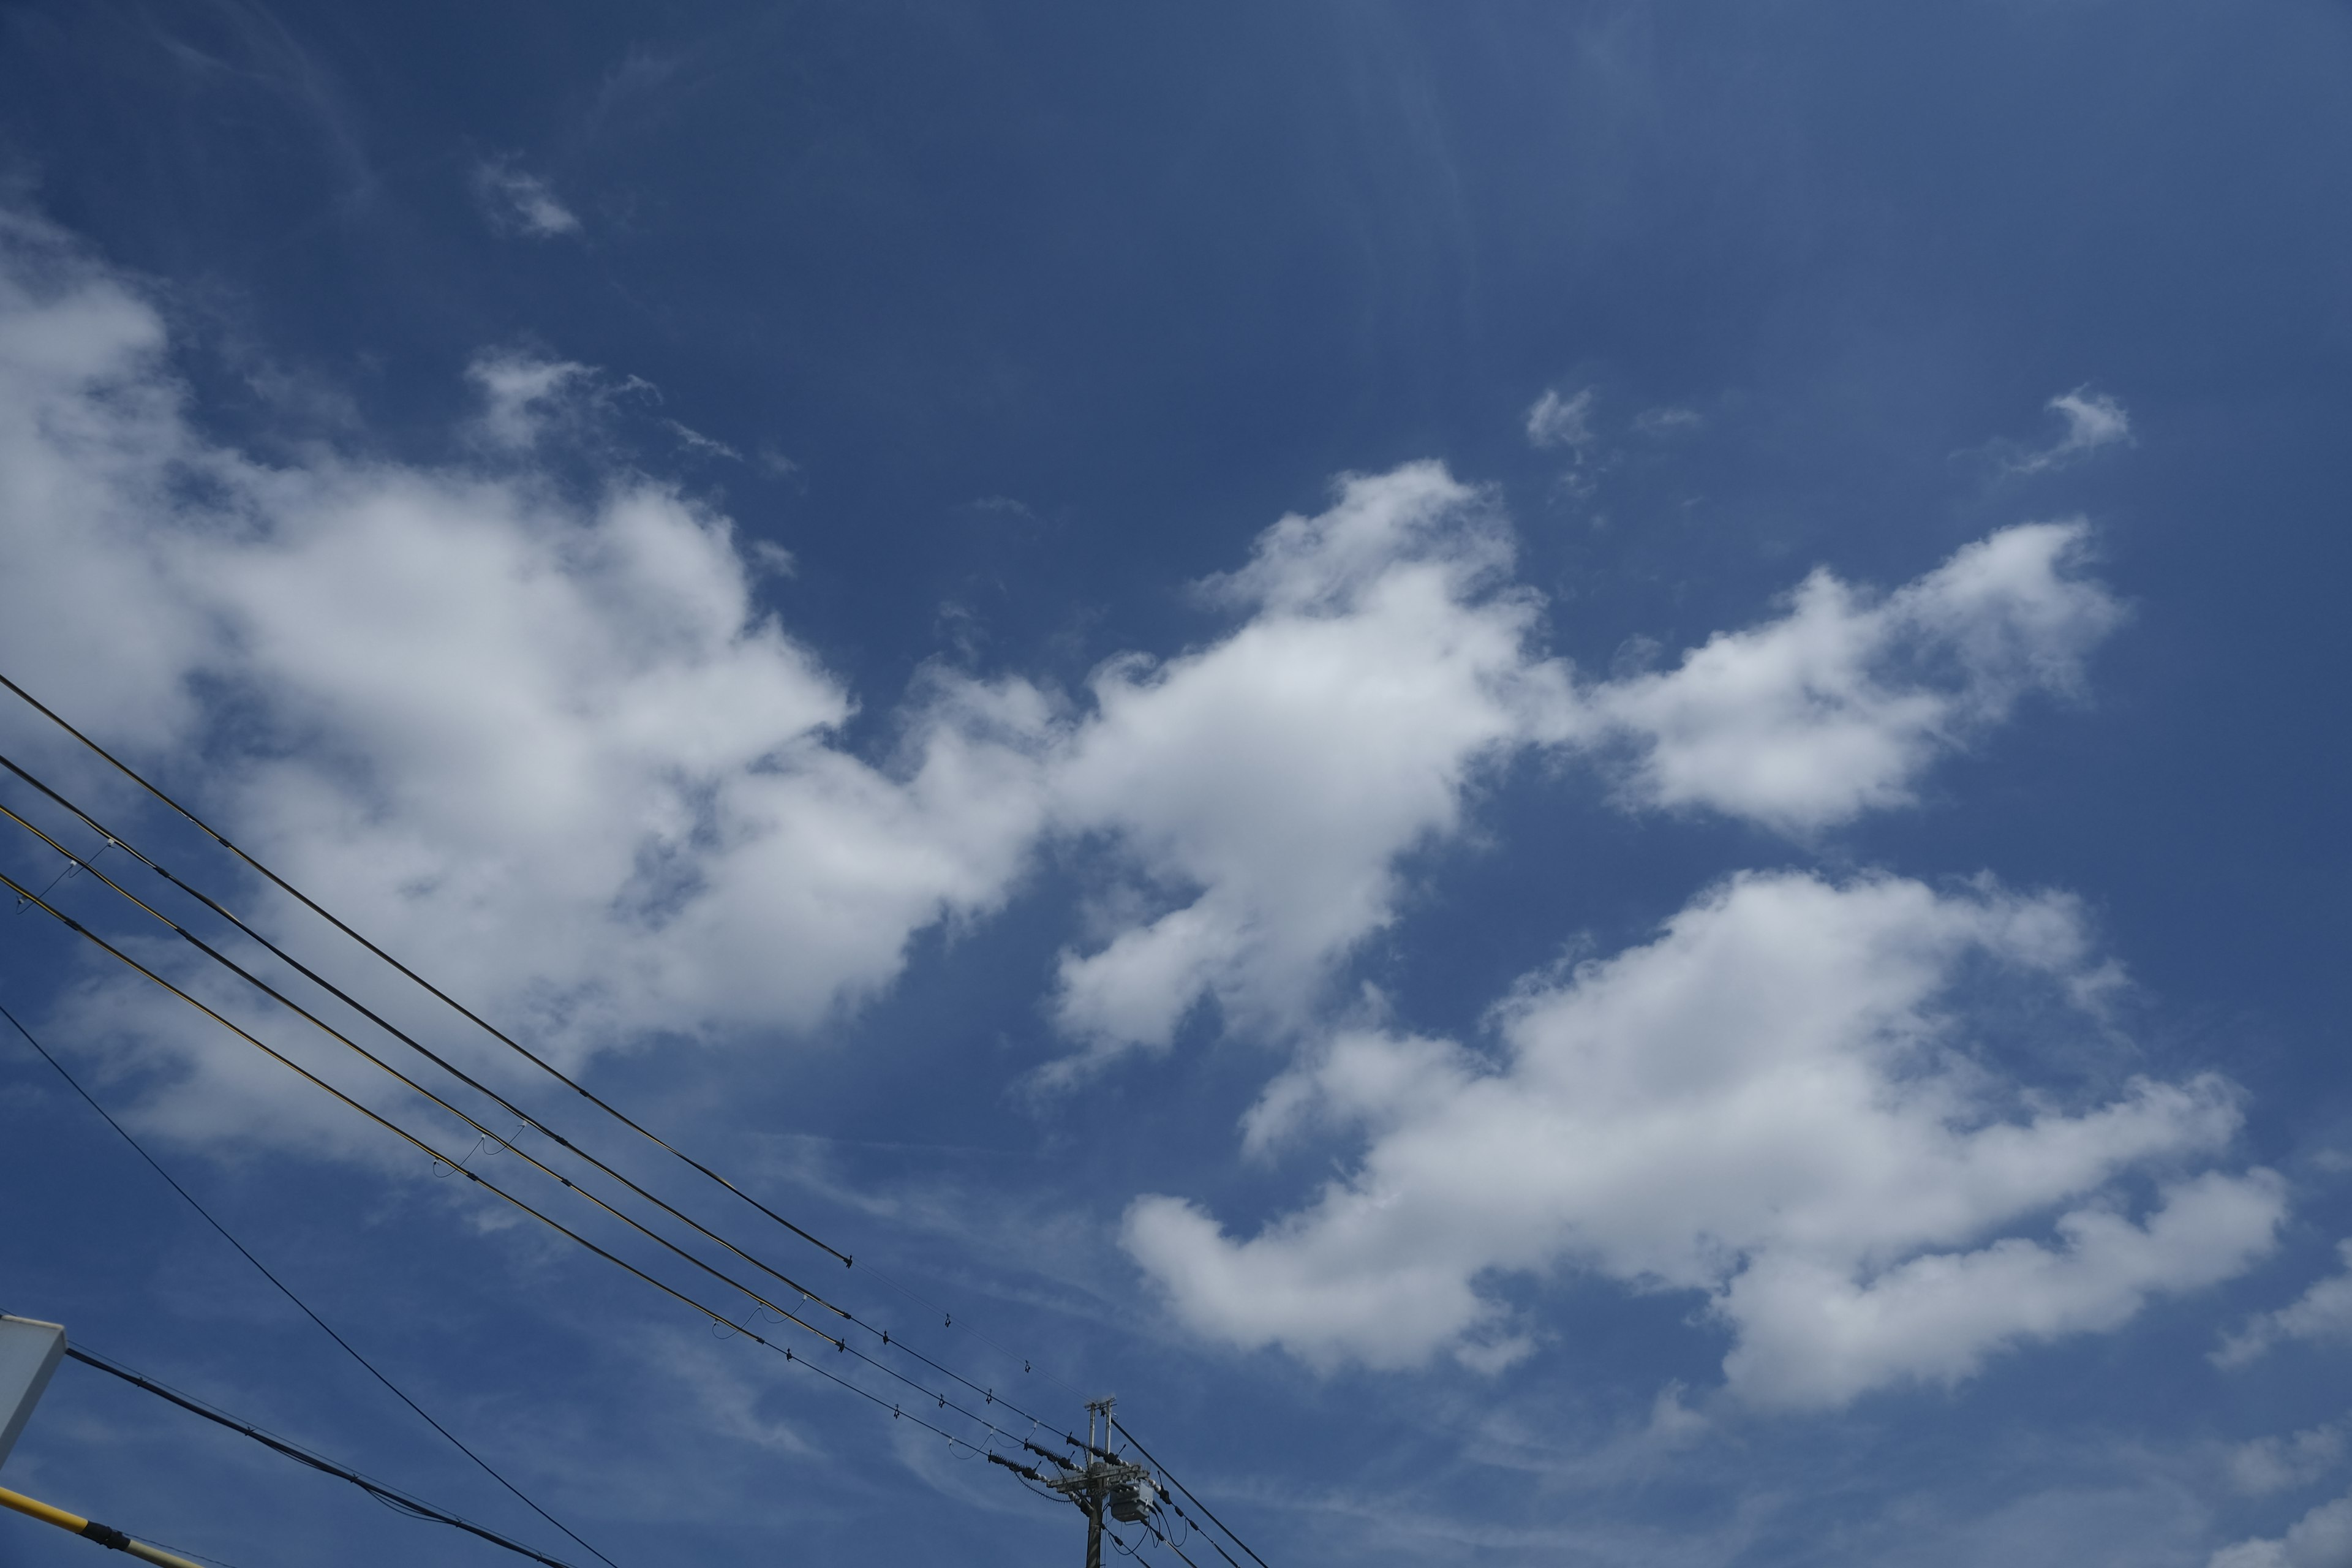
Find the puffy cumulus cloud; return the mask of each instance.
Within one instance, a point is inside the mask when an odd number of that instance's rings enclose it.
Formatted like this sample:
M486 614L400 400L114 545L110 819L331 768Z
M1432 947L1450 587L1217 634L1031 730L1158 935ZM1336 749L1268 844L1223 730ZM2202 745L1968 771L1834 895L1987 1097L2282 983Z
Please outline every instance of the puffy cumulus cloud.
M1537 604L1507 590L1510 537L1487 503L1433 463L1344 480L1329 510L1284 519L1261 538L1247 565L1206 585L1211 597L1246 616L1239 629L1209 647L1160 663L1132 658L1107 665L1092 680L1093 710L1055 770L1058 819L1070 830L1108 835L1161 900L1094 952L1064 956L1056 1015L1065 1030L1105 1051L1129 1045L1164 1046L1190 1007L1206 995L1255 1026L1294 1023L1336 955L1393 916L1398 855L1460 825L1465 790L1481 763L1559 730L1569 696L1565 668L1530 649Z
M2314 1283L2294 1301L2284 1308L2259 1315L2225 1338L2210 1357L2218 1364L2229 1368L2252 1363L2282 1341L2352 1341L2352 1238L2336 1244L2343 1269Z
M317 457L268 468L194 435L161 358L165 333L149 304L49 233L19 223L0 268L0 502L10 541L0 592L0 666L142 763L167 770L201 732L207 763L193 792L233 836L454 992L501 1019L526 1020L571 1058L654 1029L698 1032L740 1022L803 1028L891 980L916 929L991 908L1005 895L1043 822L1046 702L1029 686L932 675L906 707L895 754L878 764L845 752L833 736L854 705L841 683L759 606L727 521L663 486L624 477L593 504L570 504L523 465L491 474ZM551 396L573 366L517 368L507 397Z
M1367 1140L1359 1167L1304 1208L1238 1240L1182 1199L1147 1195L1128 1212L1126 1246L1195 1330L1247 1347L1279 1345L1318 1365L1408 1366L1451 1351L1489 1363L1519 1348L1520 1331L1479 1282L1496 1272L1582 1268L1637 1289L1698 1291L1734 1340L1723 1370L1735 1393L1759 1405L1823 1406L1901 1380L1958 1381L2003 1346L2118 1325L2153 1293L2190 1289L2236 1273L2270 1247L2284 1199L2273 1174L2189 1169L2226 1146L2240 1121L2231 1090L2218 1079L2133 1082L2106 1101L2067 1111L2011 1082L1977 1048L1973 1008L2041 1005L2054 1027L2076 1026L2102 968L2069 901L1981 885L1946 893L1891 877L1845 882L1786 873L1738 877L1684 909L1646 945L1529 982L1497 1009L1498 1060L1444 1041L1367 1029L1343 1035L1273 1085L1244 1127L1258 1149L1319 1123ZM2129 1176L2155 1184L2136 1211Z
M1211 584L1213 595L1247 617L1224 641L1164 664L1119 660L1095 679L1096 711L1056 774L1064 823L1110 836L1164 897L1090 952L1065 956L1056 1016L1096 1061L1124 1046L1164 1047L1190 1008L1210 996L1247 1026L1278 1032L1299 1022L1339 957L1397 916L1399 857L1458 829L1481 772L1532 748L1586 758L1605 772L1627 808L1706 808L1799 835L1907 801L1925 769L2006 715L2025 692L2074 688L2084 654L2121 618L2113 598L2079 573L2086 535L2081 523L2025 525L1998 532L1891 595L1873 595L1816 571L1776 619L1715 637L1666 671L1585 683L1535 646L1540 604L1510 585L1511 540L1488 501L1432 463L1347 480L1326 513L1285 519L1261 539L1250 565Z
M2081 570L2088 532L2082 522L2013 526L1961 550L1937 570L1885 596L1874 596L1817 569L1791 595L1785 616L1755 627L1719 634L1685 655L1676 668L1600 685L1584 694L1593 732L1623 744L1621 793L1633 806L1708 808L1793 834L1812 831L1873 810L1906 804L1929 763L2000 720L2029 691L2073 689L2085 652L2121 620L2121 607Z
M517 167L510 158L490 159L476 170L473 188L493 226L502 232L545 239L577 234L583 229L579 217L559 200L547 182Z
M270 468L195 435L164 363L162 321L136 291L31 225L11 223L0 283L0 489L13 529L0 658L151 760L209 733L216 809L375 930L483 998L591 1038L746 1021L802 1026L889 980L912 930L995 906L1042 836L1076 835L1107 846L1116 874L1092 942L1064 955L1052 1007L1082 1061L1168 1043L1190 1010L1212 998L1233 1024L1277 1037L1299 1029L1349 952L1399 916L1401 858L1464 830L1479 781L1533 749L1583 756L1612 773L1625 805L1714 808L1798 832L1906 799L1919 773L2035 688L2064 687L2116 607L2078 573L2081 529L2046 524L1998 533L1917 583L1880 597L1817 573L1774 620L1711 640L1670 671L1590 684L1540 649L1541 601L1514 582L1511 531L1491 500L1430 462L1342 480L1325 511L1276 521L1242 567L1202 586L1234 623L1221 637L1176 658L1113 659L1066 709L1023 682L929 678L904 709L898 753L878 765L833 742L852 695L753 602L756 574L722 518L643 478L621 475L595 503L567 502L536 468L549 430L579 426L618 391L580 363L509 352L476 360L478 467L402 467L324 455Z
M2087 385L2052 397L2044 407L2060 416L2066 429L2059 440L2048 447L2012 461L2011 471L2022 473L2037 472L2061 466L2083 455L2105 447L2132 442L2130 420L2125 407L2111 395L2092 392Z

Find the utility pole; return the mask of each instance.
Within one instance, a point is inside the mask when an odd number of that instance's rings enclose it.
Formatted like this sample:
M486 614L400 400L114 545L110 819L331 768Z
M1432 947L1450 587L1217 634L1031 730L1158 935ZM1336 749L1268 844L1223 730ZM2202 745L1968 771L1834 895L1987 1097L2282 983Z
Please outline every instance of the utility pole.
M1045 1484L1073 1500L1087 1517L1087 1568L1102 1568L1102 1545L1106 1506L1114 1518L1125 1522L1142 1521L1150 1506L1145 1487L1150 1473L1142 1467L1126 1463L1109 1456L1110 1421L1115 1397L1087 1403L1088 1426L1087 1462L1082 1469L1046 1480ZM1101 1441L1096 1441L1098 1418Z

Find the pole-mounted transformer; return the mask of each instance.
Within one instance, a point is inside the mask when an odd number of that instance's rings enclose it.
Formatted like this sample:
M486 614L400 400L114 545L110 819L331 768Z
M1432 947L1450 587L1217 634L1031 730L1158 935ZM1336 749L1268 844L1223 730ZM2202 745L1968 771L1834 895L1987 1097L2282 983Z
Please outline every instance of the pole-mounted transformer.
M1083 1468L1046 1480L1045 1485L1068 1498L1087 1514L1088 1524L1086 1568L1102 1568L1103 1518L1107 1508L1112 1519L1128 1523L1145 1522L1153 1505L1148 1469L1122 1461L1109 1450L1110 1415L1116 1400L1109 1396L1088 1404L1087 1461ZM1096 1442L1098 1417L1102 1442Z

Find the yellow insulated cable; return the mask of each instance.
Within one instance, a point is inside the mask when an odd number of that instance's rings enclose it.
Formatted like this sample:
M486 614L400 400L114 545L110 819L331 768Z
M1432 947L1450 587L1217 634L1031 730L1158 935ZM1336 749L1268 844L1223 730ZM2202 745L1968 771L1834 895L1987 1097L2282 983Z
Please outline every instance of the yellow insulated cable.
M189 1559L132 1539L119 1531L0 1487L0 1505L91 1540L103 1546L126 1552L143 1561L171 1568L204 1568Z

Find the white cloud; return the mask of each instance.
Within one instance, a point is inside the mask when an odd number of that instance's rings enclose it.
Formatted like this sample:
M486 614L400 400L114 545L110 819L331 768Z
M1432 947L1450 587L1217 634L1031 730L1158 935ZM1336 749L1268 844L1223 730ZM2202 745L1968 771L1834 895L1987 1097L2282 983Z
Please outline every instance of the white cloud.
M1662 438L1681 432L1697 429L1706 424L1704 416L1691 408L1671 405L1662 405L1643 410L1634 419L1635 429L1647 436Z
M514 166L510 159L493 159L478 167L474 178L475 187L493 225L502 230L538 238L551 238L580 232L582 226L578 217L557 198L546 182Z
M524 464L495 475L309 456L297 467L265 467L194 434L160 355L164 334L152 308L49 233L19 223L0 262L0 513L9 521L6 572L0 575L0 667L138 761L170 771L201 725L208 742L204 773L174 777L238 840L486 1014L525 1025L571 1060L661 1030L692 1034L744 1023L801 1030L891 981L914 931L994 908L1018 876L1043 823L1047 703L1025 684L927 676L902 714L896 753L879 765L843 751L831 737L854 707L846 689L753 601L752 577L726 521L659 484L624 475L593 504L572 505ZM536 411L583 373L572 365L497 359L476 365L499 439L527 448ZM230 1104L251 1100L225 1046L181 1043Z
M2000 533L1882 601L1817 573L1780 619L1710 642L1668 673L1583 686L1538 646L1542 604L1513 582L1511 532L1491 500L1430 462L1343 480L1327 511L1277 521L1241 569L1203 586L1239 625L1179 658L1112 660L1074 713L1020 681L927 680L904 712L900 752L880 766L831 742L853 696L753 602L758 568L790 564L664 486L625 475L593 505L566 503L534 467L540 444L613 394L588 366L513 352L477 359L478 440L505 465L495 474L319 458L270 469L194 435L163 362L161 321L133 290L19 221L0 287L0 489L15 525L0 657L148 758L165 757L225 700L254 750L216 757L217 808L372 928L484 999L572 1031L581 1049L663 1023L691 1031L747 1020L800 1028L891 979L913 930L995 907L1043 834L1092 837L1118 873L1093 941L1065 955L1054 1004L1060 1027L1091 1057L1163 1044L1205 998L1239 1027L1280 1037L1303 1027L1341 960L1400 913L1402 857L1465 831L1479 781L1531 750L1581 753L1613 770L1628 806L1705 806L1801 831L1905 800L1918 773L2035 687L2064 687L2114 605L2071 573L2081 530L2048 524Z
M2343 1269L2314 1283L2295 1301L2282 1309L2257 1316L2226 1337L2210 1359L2225 1368L2247 1364L2283 1341L2352 1341L2352 1238L2336 1244Z
M2352 1558L2352 1495L2323 1504L2308 1512L2281 1538L2248 1540L2218 1551L2210 1558L2209 1568L2339 1568Z
M1129 1248L1193 1329L1243 1346L1279 1345L1317 1364L1415 1365L1438 1353L1509 1348L1521 1332L1480 1284L1493 1273L1583 1268L1637 1289L1697 1291L1735 1339L1724 1372L1738 1394L1763 1405L1828 1405L1906 1379L1956 1383L2004 1346L2116 1326L2154 1293L2192 1289L2234 1274L2270 1247L2283 1200L2273 1174L2183 1171L2224 1147L2240 1121L2231 1089L2210 1077L2177 1084L2136 1079L2108 1101L2064 1112L2007 1079L1979 1053L1970 1003L2016 1009L2037 997L2060 1029L2099 964L2071 903L1982 886L1948 893L1884 877L1837 885L1794 874L1739 877L1677 914L1654 942L1528 984L1497 1012L1502 1057L1492 1062L1454 1043L1366 1030L1343 1035L1271 1088L1244 1129L1261 1150L1315 1122L1360 1132L1368 1145L1354 1173L1249 1238L1230 1238L1209 1215L1173 1196L1138 1199L1126 1221ZM2157 1184L2136 1218L2122 1183L2137 1173Z
M1260 539L1248 565L1207 585L1213 599L1247 612L1246 623L1221 642L1160 664L1135 658L1108 664L1093 679L1094 710L1055 769L1055 803L1066 829L1109 835L1155 901L1096 951L1065 955L1056 1013L1062 1027L1100 1054L1129 1045L1165 1046L1189 1009L1206 995L1251 1026L1278 1029L1297 1023L1333 960L1394 916L1398 856L1461 825L1465 792L1482 766L1561 729L1570 702L1566 668L1532 650L1537 603L1507 588L1513 551L1507 529L1482 496L1427 462L1343 481L1329 510L1284 519Z
M2231 1447L2226 1457L2226 1469L2234 1489L2251 1495L2265 1495L2306 1485L2337 1467L2346 1455L2344 1428L2336 1425L2324 1425L2284 1436L2266 1436Z
M1589 423L1595 400L1594 391L1588 386L1564 400L1557 391L1549 388L1527 412L1524 426L1528 442L1538 448L1567 447L1580 455L1597 439Z
M2084 652L2121 618L2113 599L2076 574L2086 537L2081 524L2032 524L1995 533L1895 594L1875 597L1816 571L1777 620L1714 638L1668 671L1587 685L1536 649L1538 602L1509 588L1511 540L1490 503L1431 463L1347 480L1327 513L1286 519L1262 538L1250 565L1212 585L1214 596L1250 614L1230 637L1168 663L1114 661L1095 680L1096 708L1055 773L1065 826L1109 835L1160 899L1063 963L1057 1019L1097 1059L1126 1046L1164 1047L1193 1005L1213 996L1235 1023L1276 1035L1301 1024L1338 960L1398 914L1397 862L1408 850L1458 832L1481 774L1533 748L1586 756L1608 772L1628 808L1706 808L1800 834L1907 802L1926 768L2004 717L2026 691L2074 688Z
M552 361L518 350L478 355L467 366L467 375L483 394L484 407L475 425L480 438L491 447L515 452L529 451L553 426L573 411L572 395L593 380L590 368L578 363Z
M2120 606L2096 584L2078 575L2088 531L2076 522L2013 526L1964 549L1931 574L1877 599L1818 569L1795 590L1784 616L1754 628L1718 634L1668 671L1630 678L1591 689L1585 700L1599 729L1632 747L1622 787L1629 805L1660 807L1702 806L1795 834L1814 830L1872 810L1906 804L1927 764L2003 718L2027 691L2074 689L2084 653L2121 620Z
M741 454L729 444L697 431L677 420L665 418L662 422L672 433L685 448L698 455L740 462L743 459Z
M2013 461L2010 468L2015 472L2036 472L2057 467L2090 451L2131 440L2129 416L2118 401L2110 395L2093 392L2085 385L2050 398L2044 408L2060 416L2065 426L2064 435L2053 446Z

